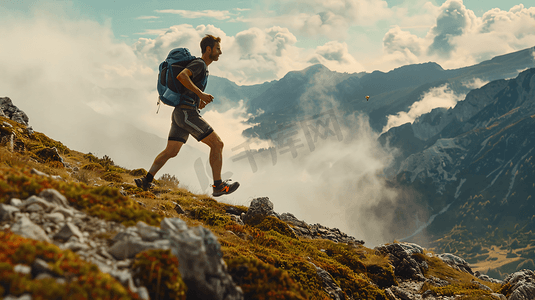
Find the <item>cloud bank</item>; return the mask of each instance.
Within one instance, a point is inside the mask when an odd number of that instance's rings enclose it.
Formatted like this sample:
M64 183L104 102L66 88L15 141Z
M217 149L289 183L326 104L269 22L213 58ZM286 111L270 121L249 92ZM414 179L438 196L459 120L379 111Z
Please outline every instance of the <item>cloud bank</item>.
M459 95L454 93L446 84L438 87L432 88L427 92L422 95L420 100L411 105L408 112L402 111L395 115L391 115L387 117L387 125L383 128L382 133L387 132L390 128L399 126L408 123L412 123L420 116L430 112L435 108L441 107L446 108L450 108L455 106L457 102L464 99L466 95ZM484 83L480 80L475 80L466 84L473 86Z
M383 39L383 55L376 62L384 68L389 68L393 64L407 64L434 61L448 69L463 67L483 61L499 55L535 46L535 31L531 30L535 25L535 7L526 8L521 4L514 6L508 11L504 11L497 8L491 10L478 17L464 5L462 0L448 0L435 9L428 6L428 11L436 11L434 23L427 31L426 36L419 36L398 26L391 28L385 35Z

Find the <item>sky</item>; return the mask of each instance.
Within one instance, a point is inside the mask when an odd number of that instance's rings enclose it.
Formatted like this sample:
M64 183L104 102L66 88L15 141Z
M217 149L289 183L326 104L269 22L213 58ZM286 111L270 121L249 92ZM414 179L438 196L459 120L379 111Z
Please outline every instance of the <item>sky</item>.
M535 46L535 1L415 0L262 0L174 1L74 0L70 1L0 0L0 97L10 97L16 105L28 114L33 128L79 151L111 156L121 167L149 169L152 160L165 145L172 108L163 106L156 115L156 82L158 65L173 47L188 47L194 55L200 56L199 40L207 33L222 37L220 60L209 66L210 74L226 78L240 85L257 84L282 78L286 73L320 63L334 71L351 73L381 71L386 72L404 65L433 61L448 69L468 66L496 56ZM241 182L240 190L220 201L245 205L255 196L269 196L278 212L291 212L310 223L321 223L364 238L369 245L393 240L393 235L385 231L383 224L395 217L385 211L364 223L359 221L386 203L394 203L402 192L388 189L379 175L395 155L395 149L384 149L375 141L380 133L371 131L366 116L354 116L354 127L342 128L344 141L331 141L302 157L282 156L276 165L259 160L258 172L252 172L247 160L233 161L236 152L231 150L246 141L239 133L247 127L242 121L249 117L242 104L223 113L206 109L203 115L224 141L224 173ZM207 147L191 138L178 156L164 167L161 172L175 175L194 192L208 192L198 170L204 168L208 177ZM452 107L465 96L455 95L445 85L425 92L409 111L390 116L387 129L413 120L433 107ZM320 91L325 79L319 79L317 88L308 92ZM135 138L142 137L153 144L141 142Z

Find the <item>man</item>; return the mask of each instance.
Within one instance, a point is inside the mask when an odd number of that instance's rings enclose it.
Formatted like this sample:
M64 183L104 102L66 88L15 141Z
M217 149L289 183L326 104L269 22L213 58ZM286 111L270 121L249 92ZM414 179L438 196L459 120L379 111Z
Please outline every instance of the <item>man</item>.
M223 143L220 138L208 123L200 116L199 111L204 108L207 104L213 101L213 96L204 92L206 85L205 79L208 75L208 71L207 67L214 61L218 61L219 57L222 53L220 45L221 39L207 34L202 40L200 44L202 53L202 57L191 62L178 74L177 79L185 88L182 94L185 99L183 99L191 105L184 104L176 106L172 114L172 122L169 134L167 146L155 159L148 173L145 177L139 178L134 180L137 186L147 191L152 185L152 181L157 172L161 169L168 159L176 156L182 146L187 140L190 134L198 141L204 143L210 147L209 160L214 181L213 188L213 196L216 197L234 192L239 186L238 182L230 183L230 180L222 181L221 179Z

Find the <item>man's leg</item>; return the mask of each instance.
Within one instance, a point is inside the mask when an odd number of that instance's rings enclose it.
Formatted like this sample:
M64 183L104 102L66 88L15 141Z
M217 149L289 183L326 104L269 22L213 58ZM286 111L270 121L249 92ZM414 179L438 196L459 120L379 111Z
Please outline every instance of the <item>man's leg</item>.
M205 138L200 141L206 144L210 147L209 161L212 169L212 173L214 181L221 181L222 161L222 153L224 144L218 135L214 131Z
M155 159L149 171L150 174L154 177L156 174L164 165L169 159L176 156L184 143L179 141L170 140L169 139L166 147Z
M160 170L169 159L176 156L184 143L180 141L168 140L167 146L155 159L148 173L145 177L139 178L134 180L137 186L145 190L149 189L152 181L157 172Z
M222 161L222 153L224 144L218 135L214 131L200 141L206 144L210 147L210 154L209 159L212 170L214 182L213 189L213 196L215 197L231 193L235 191L239 186L239 182L234 182L230 184L228 181L223 182L221 181Z

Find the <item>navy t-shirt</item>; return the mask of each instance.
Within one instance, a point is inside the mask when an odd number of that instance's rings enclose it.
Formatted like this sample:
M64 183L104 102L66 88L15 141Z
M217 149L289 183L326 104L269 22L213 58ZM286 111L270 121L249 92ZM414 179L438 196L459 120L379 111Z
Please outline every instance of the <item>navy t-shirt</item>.
M208 74L208 70L204 60L199 58L194 60L185 67L192 72L192 77L190 77L192 81L200 90L204 92L207 82ZM200 98L196 94L185 87L181 86L181 93L187 102L194 103L197 108L200 101Z

